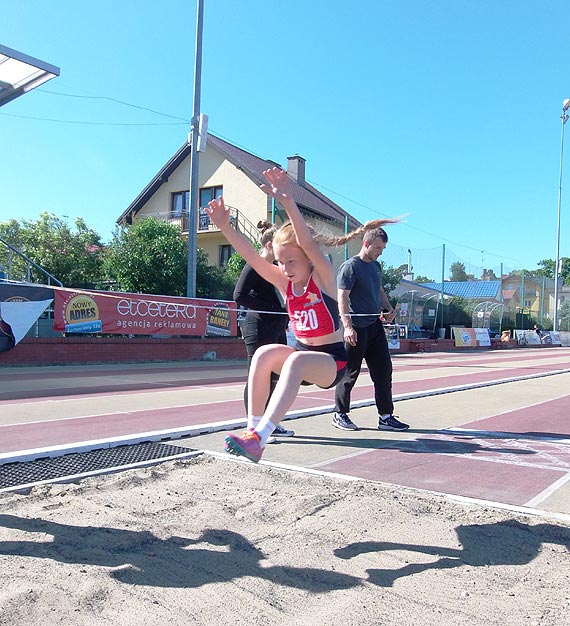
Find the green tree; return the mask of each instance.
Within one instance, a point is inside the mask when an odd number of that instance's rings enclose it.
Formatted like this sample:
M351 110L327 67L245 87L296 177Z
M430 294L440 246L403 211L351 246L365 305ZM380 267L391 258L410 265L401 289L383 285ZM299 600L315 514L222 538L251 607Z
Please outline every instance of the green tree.
M420 275L414 278L414 282L422 284L423 283L430 283L437 282L432 279L426 276Z
M391 293L401 281L403 277L407 272L407 265L402 265L398 267L388 266L382 263L382 282L383 288L386 294L387 295ZM392 305L395 305L395 299L391 299Z
M202 248L197 248L196 265L196 296L199 298L208 298L211 280L210 275L211 273L209 269L207 256Z
M509 274L512 276L520 276L523 274L530 277L544 277L552 279L555 277L555 261L551 259L543 259L537 263L540 269L527 270L529 269L514 270ZM560 259L561 265L561 278L564 284L570 284L570 257L563 257Z
M231 256L226 269L208 265L208 261L207 256L203 250L198 248L196 272L196 296L202 298L232 300L234 287L237 280L235 273L239 267L241 257L235 253ZM227 272L227 267L230 266L233 257L235 257L231 270ZM242 260L241 268L246 262ZM239 276L240 268L237 276Z
M547 276L547 273L541 270L532 270L523 269L519 270L514 270L509 273L509 276L514 276L521 277L523 274L527 278L536 278L540 277ZM553 273L552 276L553 278Z
M570 302L565 302L560 306L559 313L559 326L560 330L566 331L570 331Z
M227 264L226 269L225 267L227 278L235 284L237 281L246 263L244 259L235 251L230 257Z
M77 218L71 228L67 222L48 212L43 212L37 220L11 220L0 224L0 237L68 287L98 286L102 277L104 249L99 234L87 226L83 218ZM27 262L17 255L12 255L12 279L27 280ZM30 279L34 282L45 282L46 278L44 274L32 267L30 271ZM7 249L0 245L0 262L7 267Z
M115 284L118 290L127 292L179 296L186 296L187 254L187 241L182 235L180 227L160 221L152 216L138 221L132 225L116 229L105 256L104 266L107 278Z
M116 229L106 254L104 263L107 279L117 290L129 292L176 296L185 296L187 292L187 241L178 226L169 224L152 217L148 217L130 226ZM232 274L228 274L224 269L208 265L208 259L203 249L198 248L196 258L196 298L232 299L235 281Z
M469 327L472 325L472 306L470 306L468 301L461 297L455 296L447 300L445 305L446 309L444 313L444 318L447 325L463 325Z
M467 275L465 271L465 265L460 262L454 262L450 267L450 280L454 282L459 282L467 280Z
M217 268L209 268L210 277L209 281L217 284L216 291L218 295L214 296L230 300L233 299L233 291L235 286L246 263L245 259L236 252L233 252L229 259L227 264L221 271ZM258 242L252 242L252 244L258 251L262 248Z
M450 267L450 280L453 282L461 282L470 280L474 280L474 275L466 273L464 264L460 262L453 262Z
M535 272L538 274L550 278L555 278L555 260L547 259L543 259L536 264L542 267ZM566 285L570 284L570 258L566 257L560 258L561 264L561 271L560 276L564 284Z

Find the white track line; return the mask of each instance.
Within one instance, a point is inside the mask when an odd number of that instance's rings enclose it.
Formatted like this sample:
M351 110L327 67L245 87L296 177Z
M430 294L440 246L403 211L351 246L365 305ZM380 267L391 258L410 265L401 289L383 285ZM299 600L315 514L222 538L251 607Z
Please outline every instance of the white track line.
M520 506L511 505L499 502L456 495L430 490L399 485L382 481L374 481L357 477L317 470L300 466L294 466L260 460L259 465L267 466L294 472L319 476L326 478L338 479L355 482L371 482L390 488L394 488L411 493L417 493L437 496L450 501L457 502L464 505L493 508L532 517L542 517L564 522L570 524L570 515L532 508L528 505ZM220 459L245 463L252 463L249 461L238 459L227 454L202 450L203 453Z
M92 449L139 443L146 441L163 441L206 434L223 430L240 428L246 425L246 419L233 420L140 433L131 435L79 442L44 448L4 453L0 454L0 465L11 462L32 460L43 457L56 456L77 452L84 452ZM496 380L482 383L475 383L397 395L393 397L394 402L445 394L519 381L556 375L570 373L570 368L546 373L533 374ZM334 404L321 406L287 413L284 419L287 420L334 412ZM353 402L352 408L358 408L374 405L374 398ZM118 415L130 413L122 411ZM67 420L76 418L63 418Z
M541 503L550 497L550 496L564 485L570 481L570 473L568 473L556 481L540 493L526 503L525 506L530 507L534 507Z

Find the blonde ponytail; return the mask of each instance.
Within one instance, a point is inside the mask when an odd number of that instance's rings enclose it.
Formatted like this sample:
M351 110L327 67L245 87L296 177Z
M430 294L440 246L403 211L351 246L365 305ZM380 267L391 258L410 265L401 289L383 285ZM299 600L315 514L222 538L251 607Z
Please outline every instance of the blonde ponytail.
M342 236L335 236L315 231L314 227L307 225L316 243L328 247L334 247L343 245L356 238L361 238L371 240L381 237L386 243L388 240L388 236L382 227L387 224L398 223L401 218L388 218L384 219L377 219L368 221L354 230ZM273 237L273 243L278 244L293 244L298 246L298 242L291 222L285 222L275 233Z
M315 239L318 243L328 247L331 247L343 245L356 238L366 238L367 233L374 234L371 239L382 237L387 243L388 237L382 227L387 224L400 222L400 218L387 218L385 219L377 219L368 221L364 224L343 236L335 236L320 234L315 235Z

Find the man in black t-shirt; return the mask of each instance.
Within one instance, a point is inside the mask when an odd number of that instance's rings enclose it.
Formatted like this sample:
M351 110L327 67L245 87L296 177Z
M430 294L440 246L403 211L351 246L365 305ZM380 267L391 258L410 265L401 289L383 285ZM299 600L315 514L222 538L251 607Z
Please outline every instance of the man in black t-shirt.
M401 422L393 414L394 407L392 397L392 364L385 332L382 321L392 322L395 316L395 312L388 299L382 286L382 269L377 260L387 245L388 237L383 228L375 228L365 232L361 249L357 255L349 259L340 267L337 279L339 311L344 329L344 338L348 353L348 362L345 375L336 387L335 396L335 411L332 421L332 425L342 430L359 430L349 417L351 392L361 371L362 361L366 361L374 386L376 406L379 414L378 429L402 431L408 429L408 425Z

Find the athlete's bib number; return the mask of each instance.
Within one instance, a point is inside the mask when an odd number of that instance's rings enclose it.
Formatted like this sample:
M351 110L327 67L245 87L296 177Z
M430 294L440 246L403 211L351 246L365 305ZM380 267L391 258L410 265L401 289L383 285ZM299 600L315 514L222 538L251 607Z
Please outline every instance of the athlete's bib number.
M296 327L298 331L303 331L316 330L318 327L318 321L317 316L315 310L312 308L307 310L297 311L293 314L296 322Z

